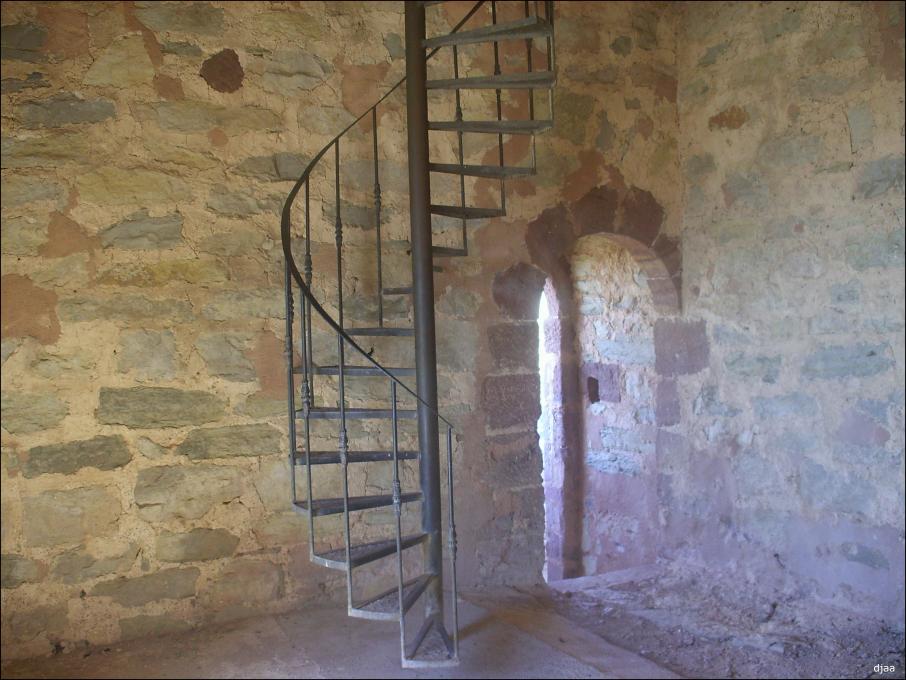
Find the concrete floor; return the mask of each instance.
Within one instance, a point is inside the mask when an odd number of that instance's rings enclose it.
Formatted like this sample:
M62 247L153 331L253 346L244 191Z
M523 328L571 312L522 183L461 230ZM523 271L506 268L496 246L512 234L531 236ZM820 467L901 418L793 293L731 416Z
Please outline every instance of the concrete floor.
M129 642L91 651L3 664L3 678L475 678L670 678L679 677L649 660L609 643L514 591L506 591L494 597L474 596L460 606L462 663L458 668L406 671L400 669L398 654L398 628L393 624L348 618L339 606L258 618L184 634Z

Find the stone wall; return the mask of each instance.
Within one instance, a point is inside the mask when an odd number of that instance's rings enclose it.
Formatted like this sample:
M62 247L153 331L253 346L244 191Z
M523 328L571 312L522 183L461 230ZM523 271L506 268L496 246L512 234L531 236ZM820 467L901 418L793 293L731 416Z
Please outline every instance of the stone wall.
M283 610L333 595L343 579L307 561L308 523L291 511L287 465L282 258L279 247L279 206L307 159L401 76L401 3L122 3L3 3L2 60L2 336L2 637L4 658L191 627L256 612Z
M685 315L704 322L708 348L705 371L676 378L683 423L665 430L658 454L662 473L667 542L662 548L711 567L734 568L743 582L757 582L898 620L903 620L904 452L904 212L903 3L704 3L684 6L678 52L680 149L685 184L683 231Z
M558 302L564 479L580 479L587 453L613 444L613 430L587 440L574 271L593 252L606 288L635 277L636 313L650 323L654 357L640 382L623 369L617 383L650 391L637 403L654 448L658 541L633 554L735 568L741 578L893 617L902 616L903 546L903 4L558 3L556 126L537 143L538 176L510 183L507 216L472 227L469 257L448 262L436 278L442 408L458 425L456 471L462 585L537 582L542 573L544 518L539 444L538 301L547 284ZM300 605L336 593L339 579L307 562L307 523L288 511L279 204L306 160L393 84L403 72L400 3L3 3L3 379L3 656L38 653ZM344 171L360 188L345 198L350 260L366 274L350 278L352 308L369 315L373 263L360 256L370 238L370 135L355 134ZM381 120L392 286L408 283L402 102L392 100ZM595 513L614 511L607 496L564 497L565 546L580 545L585 503ZM316 265L330 264L332 212L327 167L316 192ZM613 335L585 336L601 350L592 364L617 365ZM432 9L440 26L455 22L469 2ZM507 163L530 162L531 146L508 139ZM480 206L495 201L494 184L480 179L470 188ZM605 550L584 566L603 572L623 565ZM391 364L408 358L404 345L376 349ZM564 568L576 570L586 562L581 550L564 556ZM610 470L605 485L625 485L630 471ZM388 482L379 476L352 480L366 490ZM476 141L468 150L477 163L491 151ZM432 153L450 154L449 142L432 140ZM378 515L367 531L384 531L388 518ZM328 543L341 536L335 523L326 529ZM634 416L601 408L600 418Z

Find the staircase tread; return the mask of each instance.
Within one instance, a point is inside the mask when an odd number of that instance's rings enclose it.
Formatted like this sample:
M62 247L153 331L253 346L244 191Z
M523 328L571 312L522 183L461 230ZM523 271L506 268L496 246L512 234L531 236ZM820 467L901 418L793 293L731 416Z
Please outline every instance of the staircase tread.
M407 336L414 335L414 329L405 327L363 327L359 328L345 328L346 333L352 336Z
M541 120L477 120L429 121L427 129L437 131L457 131L496 134L533 134L542 132L552 127L553 122L546 119Z
M345 412L347 419L383 419L392 417L392 410L388 408L374 408L346 407ZM341 410L337 407L311 407L308 411L309 417L317 419L339 419ZM397 409L397 417L403 419L414 419L417 415L417 411L409 409ZM297 409L296 414L296 418L304 418L305 414L304 409Z
M459 78L430 80L426 81L426 88L431 89L491 89L524 88L548 88L553 86L555 82L554 73L547 71L539 71L528 73L514 73L485 76L478 76Z
M538 17L529 17L521 19L484 26L474 29L466 30L425 39L422 44L427 49L448 45L458 45L499 40L540 37L545 37L551 34L552 28L550 23Z
M378 375L382 376L385 374L379 369L370 365L344 365L343 371L347 375ZM311 368L313 373L319 375L339 375L339 368L337 365L322 365ZM415 368L411 367L389 367L385 369L394 375L415 375Z
M392 450L369 450L367 451L351 451L347 453L348 463L390 461L394 460ZM325 464L339 464L339 453L335 451L312 451L310 457L312 465ZM419 450L401 450L397 452L397 460L413 460L419 458ZM297 464L304 465L307 459L305 452L297 451L294 458Z
M393 497L389 494L368 496L349 496L349 511L356 511L389 506L393 505ZM312 504L312 513L316 516L343 513L344 509L343 497L315 499ZM421 500L422 494L418 492L410 492L401 494L402 503L415 502ZM294 503L295 507L305 512L309 512L309 504L307 500L299 500Z
M432 255L438 257L462 257L468 255L468 251L464 248L437 246L432 246Z
M506 212L499 208L483 208L464 206L430 204L430 212L433 214L450 217L465 219L487 219L505 216Z
M355 604L354 608L370 612L397 615L399 611L399 587L396 586L364 601ZM407 613L436 576L432 574L423 574L403 584L403 614Z
M534 168L529 167L525 167L490 165L467 165L453 164L431 163L428 169L433 172L491 178L521 177L533 175L535 172Z
M356 545L350 546L350 561L353 567L360 566L392 554L396 553L396 539L392 538ZM346 549L342 547L319 555L322 559L346 563ZM403 549L419 544L428 536L424 533L402 536L401 542Z

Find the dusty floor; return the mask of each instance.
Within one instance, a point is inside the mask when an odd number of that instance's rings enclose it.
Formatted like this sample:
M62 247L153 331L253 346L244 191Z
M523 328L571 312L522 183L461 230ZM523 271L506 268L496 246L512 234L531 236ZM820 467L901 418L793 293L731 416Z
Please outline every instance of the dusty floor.
M740 595L710 581L706 586L692 576L651 567L561 582L528 590L508 589L469 595L462 607L461 667L428 671L401 671L396 653L399 641L394 625L348 618L339 606L255 619L181 635L129 643L2 665L3 678L238 678L251 677L550 678L785 677L789 678L866 677L903 678L903 634L827 607L780 598L775 601L740 603ZM874 664L895 665L895 673L873 674Z
M516 607L492 607L492 612L467 602L461 606L462 635L461 644L462 663L458 668L423 671L400 670L398 629L392 624L347 618L341 606L254 619L177 636L170 636L2 665L4 678L406 678L668 678L677 676L650 661L606 642L550 612L532 610L530 597L515 597Z
M738 678L904 678L904 634L879 622L791 595L764 596L735 582L722 582L711 574L706 581L693 572L667 567L649 567L553 583L551 587L522 591L520 595L532 597L537 607L549 609L607 640L651 659L685 677ZM896 667L894 672L874 673L876 664Z

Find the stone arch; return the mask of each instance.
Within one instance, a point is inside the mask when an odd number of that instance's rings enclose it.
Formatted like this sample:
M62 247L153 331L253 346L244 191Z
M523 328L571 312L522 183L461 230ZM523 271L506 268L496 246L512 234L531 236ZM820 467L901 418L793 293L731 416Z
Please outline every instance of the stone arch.
M677 314L681 313L682 259L679 240L664 233L664 209L649 191L632 186L628 187L616 183L594 187L576 201L543 211L540 216L528 224L526 240L530 256L534 264L563 284L569 277L569 258L579 237L603 233L627 249L634 257L646 275L656 310L665 314Z

